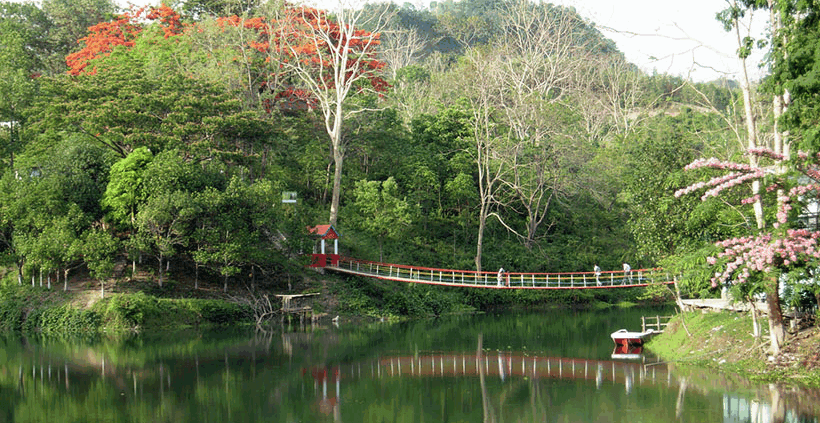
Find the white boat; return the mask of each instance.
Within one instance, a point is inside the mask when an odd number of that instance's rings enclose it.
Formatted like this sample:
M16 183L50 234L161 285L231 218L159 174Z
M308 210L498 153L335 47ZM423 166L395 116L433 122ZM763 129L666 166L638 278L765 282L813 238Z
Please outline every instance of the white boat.
M629 345L640 346L654 334L654 329L649 329L644 332L632 332L625 329L621 329L612 333L611 336L616 345Z

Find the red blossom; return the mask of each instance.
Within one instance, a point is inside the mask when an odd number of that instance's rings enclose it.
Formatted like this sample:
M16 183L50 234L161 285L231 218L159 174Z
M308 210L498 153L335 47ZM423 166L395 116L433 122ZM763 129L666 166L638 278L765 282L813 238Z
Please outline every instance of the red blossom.
M84 73L91 75L96 74L96 68L89 71L85 70L91 60L109 55L114 48L118 46L132 47L143 29L139 19L146 8L138 8L120 15L114 20L110 22L102 22L88 28L90 34L77 41L81 44L85 43L84 47L79 51L68 55L65 60L69 68L68 73L76 76ZM182 33L183 26L180 21L180 16L172 9L163 4L159 7L152 7L146 18L153 20L159 19L160 25L166 38Z
M340 76L348 80L360 77L369 82L370 89L380 94L387 92L391 85L379 75L387 63L377 59L375 47L380 45L379 35L360 29L355 30L349 40L345 38L341 27L322 10L303 6L296 7L286 4L284 17L274 22L262 17L244 19L237 16L221 17L216 20L220 28L239 27L255 31L255 36L244 45L263 55L249 58L256 63L270 64L272 57L278 57L282 67L285 63L296 61L314 70L317 83L325 89L335 89L337 75L333 75L333 64L330 59L335 55L334 46L343 45L349 41L350 55L346 74ZM145 9L141 8L125 13L113 21L101 23L89 28L89 35L78 41L86 45L79 51L66 57L70 75L95 74L97 69L86 70L92 59L107 56L117 46L132 47L143 29L138 20ZM158 20L166 39L182 34L187 27L181 22L180 15L171 8L164 4L150 8L146 19ZM284 108L309 109L316 107L317 101L309 91L289 88L273 94L273 101L281 103ZM328 38L317 36L315 30L323 32ZM358 90L364 90L367 85L359 85ZM188 26L194 30L201 30L195 26ZM270 100L265 105L270 108ZM238 55L233 61L240 60Z

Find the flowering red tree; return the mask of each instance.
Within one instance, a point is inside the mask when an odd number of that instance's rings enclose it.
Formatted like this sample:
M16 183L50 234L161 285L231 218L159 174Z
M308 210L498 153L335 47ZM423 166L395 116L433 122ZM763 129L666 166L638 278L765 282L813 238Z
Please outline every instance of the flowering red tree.
M88 28L90 34L77 41L86 45L80 50L65 57L69 69L68 73L75 76L82 74L94 75L97 69L86 70L91 60L109 55L116 46L134 47L136 39L142 31L144 27L138 22L146 8L139 8L120 15L114 20L110 22L102 22ZM183 29L179 14L167 6L163 4L158 7L151 7L146 17L151 20L158 20L166 38L175 35L181 34Z
M277 68L275 77L265 81L277 80L278 84L274 88L268 84L265 89L274 89L273 101L285 108L318 109L323 115L326 131L330 139L330 148L334 163L333 187L329 221L335 225L338 215L341 187L342 166L345 155L342 134L342 122L351 115L365 111L367 107L351 107L348 100L354 94L369 92L380 94L386 92L390 85L380 76L386 63L377 59L380 36L378 32L387 23L387 17L383 14L366 15L364 10L337 10L332 17L325 11L303 6L295 7L285 4L279 15L267 21L259 18L244 20L234 17L220 21L226 24L256 29L260 37L247 45L268 55L267 64L275 55ZM359 29L363 24L377 29L373 32Z
M69 68L68 73L76 76L84 73L91 75L96 74L96 69L85 70L90 61L96 58L106 56L117 46L134 47L134 41L142 30L142 26L136 22L144 9L139 9L133 12L127 12L117 17L113 22L102 22L89 28L89 35L77 41L86 45L79 51L66 56L66 62Z
M754 181L768 182L767 192L778 192L775 221L770 228L765 228L755 235L729 239L715 243L722 251L715 256L707 259L709 264L719 268L712 280L713 287L729 282L743 284L755 279L763 281L767 295L772 351L778 353L785 337L782 314L778 292L780 275L796 268L813 268L820 265L820 247L818 243L820 232L790 227L794 207L807 199L820 197L820 165L820 153L813 157L801 152L789 163L794 172L789 173L777 171L787 165L787 158L783 155L764 148L747 149L747 154L773 161L772 166L760 167L714 159L699 159L687 166L686 170L707 168L730 171L729 173L679 190L674 195L679 196L705 189L701 199L719 195L726 190ZM743 204L751 204L761 200L758 195L743 200Z

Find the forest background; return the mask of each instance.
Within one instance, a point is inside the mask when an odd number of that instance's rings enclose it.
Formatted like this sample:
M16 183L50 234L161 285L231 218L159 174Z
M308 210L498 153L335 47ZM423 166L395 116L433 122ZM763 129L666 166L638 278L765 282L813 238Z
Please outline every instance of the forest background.
M715 295L706 257L717 252L714 242L758 232L753 211L732 206L750 195L749 191L701 199L672 193L703 179L705 171L686 172L684 167L699 158L742 159L748 146L750 109L764 133L777 122L768 101L750 81L719 80L697 84L675 76L641 73L595 26L564 6L513 0L441 2L424 9L387 3L330 14L269 1L199 0L119 14L115 3L106 0L45 0L38 4L0 3L0 161L0 251L16 284L67 283L73 272L85 272L102 283L122 273L122 263L150 266L159 287L175 274L220 281L224 290L287 289L293 274L301 274L315 242L304 228L330 222L342 233L342 253L357 258L442 268L543 272L617 270L627 261L633 269L660 266L680 276L686 294ZM376 306L400 314L413 314L412 303L425 303L424 312L440 312L442 297L478 306L505 301L504 295L542 297L534 293L507 294L397 287ZM734 4L720 18L735 31L738 16L758 6ZM333 45L347 47L341 62L328 53ZM739 53L756 48L755 41L740 37Z

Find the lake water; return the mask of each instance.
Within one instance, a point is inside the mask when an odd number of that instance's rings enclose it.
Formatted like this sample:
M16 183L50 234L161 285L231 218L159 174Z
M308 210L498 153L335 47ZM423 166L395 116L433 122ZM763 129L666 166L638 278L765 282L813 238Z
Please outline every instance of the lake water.
M521 422L818 422L820 404L818 392L755 384L715 371L679 370L659 362L646 351L615 351L609 333L621 328L640 329L640 315L666 314L671 311L642 309L595 312L552 311L469 315L394 324L361 324L346 322L291 329L267 334L241 331L173 334L161 338L142 336L114 341L5 338L0 353L0 422Z

